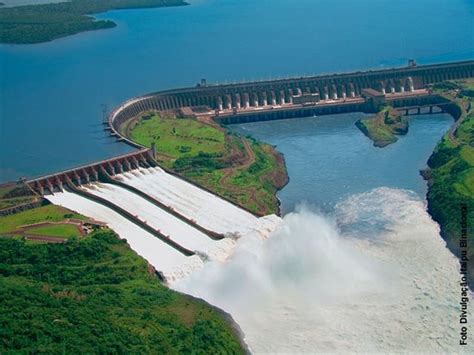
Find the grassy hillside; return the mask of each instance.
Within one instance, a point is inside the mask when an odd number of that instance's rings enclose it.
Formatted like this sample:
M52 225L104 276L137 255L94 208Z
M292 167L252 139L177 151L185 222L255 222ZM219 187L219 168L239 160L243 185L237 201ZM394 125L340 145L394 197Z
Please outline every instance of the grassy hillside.
M276 197L277 190L284 186L287 181L286 169L283 158L269 145L258 142L252 139L238 136L229 132L213 122L204 122L194 119L161 118L158 113L146 113L137 121L130 121L121 128L122 132L136 142L148 147L155 142L160 164L180 174L222 196L254 212L262 214L278 213L278 201Z
M225 148L225 133L212 126L204 124L194 119L167 119L161 118L156 114L144 115L130 133L131 139L145 146L150 147L152 142L156 143L157 150L161 155L173 159L177 159L186 156L188 157L197 156L200 152L206 154L214 154L222 152Z
M112 231L97 231L91 236L81 240L73 239L63 244L27 244L21 240L0 238L0 349L0 353L28 353L71 354L92 353L235 354L243 352L235 330L230 327L224 316L205 303L170 290L161 284L145 261L128 248L126 242L117 238Z
M408 133L408 123L407 118L402 116L394 109L389 106L384 106L375 116L359 120L356 122L356 126L367 136L374 142L374 146L379 147L383 147L396 142L398 139L395 135L402 135Z
M25 211L6 216L0 217L0 234L7 235L14 233L23 226L43 222L60 222L69 218L80 219L85 219L85 217L70 211L62 207L50 204L50 205L43 206Z
M94 14L116 9L137 8L143 8L186 5L184 1L178 0L72 0L67 2L0 8L0 43L10 43L23 44L44 42L81 32L115 27L116 23L106 20L97 20L87 15Z
M468 246L467 251L470 261L468 265L468 279L472 289L474 285L474 230L472 221L474 221L474 113L472 109L473 97L467 95L469 91L463 91L470 83L458 84L448 83L449 85L442 85L435 88L438 92L452 101L455 106L451 109L459 115L458 122L459 126L455 130L456 124L443 138L428 161L430 169L426 174L429 181L429 188L427 197L430 214L440 224L443 236L447 242L448 246L456 255L460 256L461 218L461 205L465 204L468 208Z
M7 183L5 184L0 184L0 210L19 205L34 202L37 198L37 196L33 195L32 191L20 187L15 183Z

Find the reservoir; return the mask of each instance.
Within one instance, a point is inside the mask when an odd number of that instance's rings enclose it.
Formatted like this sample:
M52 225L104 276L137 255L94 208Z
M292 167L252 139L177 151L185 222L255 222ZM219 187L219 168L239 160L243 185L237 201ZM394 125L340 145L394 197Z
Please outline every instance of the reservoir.
M22 176L33 177L110 157L132 149L106 136L101 125L103 106L109 111L124 100L137 95L164 89L195 85L202 77L210 82L227 82L264 78L349 71L405 65L408 58L415 58L421 64L470 59L474 56L472 44L465 39L472 37L473 5L471 1L383 1L367 0L355 3L348 0L325 2L302 0L297 3L287 0L262 0L257 2L249 0L192 0L187 7L115 11L103 14L98 17L113 20L119 25L114 29L84 33L47 43L31 45L0 45L0 181L14 180ZM399 21L387 22L386 13L397 14Z

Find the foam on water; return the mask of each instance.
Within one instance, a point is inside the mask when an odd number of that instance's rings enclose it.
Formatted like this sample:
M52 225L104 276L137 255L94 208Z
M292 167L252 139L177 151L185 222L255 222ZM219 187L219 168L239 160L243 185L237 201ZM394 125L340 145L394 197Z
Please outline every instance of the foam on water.
M426 212L425 202L411 192L385 188L379 188L366 193L354 195L337 206L334 217L328 218L303 207L285 216L282 222L267 241L257 238L247 238L240 240L232 258L225 264L209 263L186 279L172 284L175 289L203 298L231 313L244 332L251 350L257 353L272 352L424 352L429 353L474 351L473 346L459 347L460 286L458 264L439 235L439 228ZM469 311L470 320L473 312Z

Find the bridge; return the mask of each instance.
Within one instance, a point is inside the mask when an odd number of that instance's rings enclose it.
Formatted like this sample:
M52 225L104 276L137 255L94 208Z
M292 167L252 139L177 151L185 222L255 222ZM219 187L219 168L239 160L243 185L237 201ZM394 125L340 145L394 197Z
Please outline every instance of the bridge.
M331 114L356 111L374 112L374 103L382 100L398 108L413 106L443 104L431 94L428 86L448 80L462 79L474 76L474 61L470 61L420 66L410 60L408 67L379 70L358 71L358 72L232 84L214 85L208 84L204 79L194 87L162 91L153 93L128 100L111 112L106 123L112 134L121 138L126 142L136 147L140 146L126 138L122 131L124 123L147 111L163 111L172 113L182 117L208 117L225 124L261 120Z

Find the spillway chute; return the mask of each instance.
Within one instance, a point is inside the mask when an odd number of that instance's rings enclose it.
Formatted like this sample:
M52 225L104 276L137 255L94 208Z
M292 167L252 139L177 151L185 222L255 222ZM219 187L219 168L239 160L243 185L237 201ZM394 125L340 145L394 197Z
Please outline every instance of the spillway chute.
M123 238L127 239L132 249L142 256L170 283L187 276L195 270L200 269L207 262L223 263L232 257L236 245L241 238L253 238L266 239L282 220L278 217L273 215L260 218L241 208L213 194L158 168L149 167L137 169L113 176L106 176L105 180L86 184L79 187L69 186L72 192L66 191L47 196L51 202L106 223Z
M196 255L190 256L186 256L142 229L111 209L71 192L65 191L46 196L51 202L95 219L104 222L122 238L126 239L131 248L145 259L170 282L180 279L188 275L194 270L201 268L203 264L202 260Z

